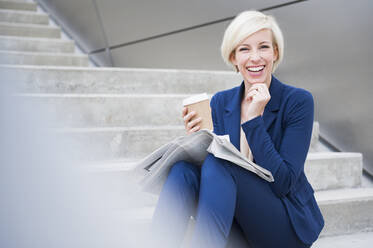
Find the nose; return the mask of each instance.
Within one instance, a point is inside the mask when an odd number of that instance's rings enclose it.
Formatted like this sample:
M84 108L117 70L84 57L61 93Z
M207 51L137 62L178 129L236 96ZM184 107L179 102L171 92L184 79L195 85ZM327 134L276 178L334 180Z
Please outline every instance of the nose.
M259 51L255 50L253 50L250 56L250 60L254 62L259 61L261 57Z

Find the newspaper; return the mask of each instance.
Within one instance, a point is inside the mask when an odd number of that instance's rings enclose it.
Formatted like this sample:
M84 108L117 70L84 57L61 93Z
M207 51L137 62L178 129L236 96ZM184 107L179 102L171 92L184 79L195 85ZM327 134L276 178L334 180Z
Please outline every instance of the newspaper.
M250 171L256 174L260 177L269 182L273 182L274 180L271 172L249 160L232 144L226 136L218 136L211 131L206 129L204 129L186 136L179 137L157 149L138 163L135 167L136 173L140 175L140 186L144 191L156 194L160 192L170 170L175 163L182 160L201 166L209 152L216 157L229 161Z

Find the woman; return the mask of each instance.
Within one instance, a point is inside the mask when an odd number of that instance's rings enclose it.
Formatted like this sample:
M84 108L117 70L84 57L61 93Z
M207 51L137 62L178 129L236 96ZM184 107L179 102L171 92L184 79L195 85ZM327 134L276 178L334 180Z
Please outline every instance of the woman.
M235 88L219 92L212 97L211 104L214 132L219 135L229 134L231 142L247 157L273 173L275 181L271 183L238 166L209 154L201 167L182 161L173 166L162 190L153 220L154 227L159 231L158 235L166 236L169 247L178 247L182 241L190 216L194 216L196 220L191 242L191 247L225 247L230 237L237 234L232 227L240 231L247 243L246 247L262 247L266 248L277 247L310 247L317 238L323 227L324 221L313 194L313 190L304 173L304 165L311 139L314 112L313 97L308 91L281 83L272 74L283 58L283 39L282 34L274 18L257 11L246 11L237 16L228 27L225 32L221 48L222 56L227 63L233 65L243 78L242 84ZM184 109L183 114L187 132L191 133L199 130L199 119L191 121L195 114Z

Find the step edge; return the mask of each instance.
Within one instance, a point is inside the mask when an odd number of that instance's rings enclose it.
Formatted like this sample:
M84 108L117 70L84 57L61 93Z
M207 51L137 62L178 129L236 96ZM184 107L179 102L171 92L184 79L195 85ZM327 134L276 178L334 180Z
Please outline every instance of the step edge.
M31 24L23 23L5 22L0 22L0 26L12 27L27 28L38 28L42 29L51 30L61 31L61 28L59 27L51 26L43 24Z
M46 17L49 21L49 16L48 14L35 11L29 10L14 9L10 9L0 8L0 13L2 12L18 14L22 15L22 14L26 15L35 16L39 16L44 18Z
M36 52L22 51L18 51L0 50L0 53L4 55L2 56L6 56L8 54L9 56L13 55L14 56L38 56L51 57L55 56L60 57L69 57L84 58L88 58L88 55L84 54L68 53L60 53L42 52Z
M79 67L65 66L61 67L53 66L46 66L42 68L36 66L28 65L8 65L4 66L0 66L0 68L19 69L33 69L44 70L67 71L65 70L84 71L111 72L148 72L169 73L173 73L177 75L179 72L192 74L197 73L201 74L210 75L224 74L227 76L238 76L232 71L218 71L200 70L178 69L166 69L144 68L128 68L98 67Z
M373 188L361 187L357 187L355 188L346 188L330 190L324 190L315 192L315 197L318 203L322 205L333 204L341 202L364 201L362 200L373 201Z
M18 36L14 36L0 35L0 40L11 40L28 41L48 42L53 43L60 43L65 44L63 43L70 44L75 44L75 41L71 40L64 40L60 38L53 38L35 37L30 37L24 36L26 37Z

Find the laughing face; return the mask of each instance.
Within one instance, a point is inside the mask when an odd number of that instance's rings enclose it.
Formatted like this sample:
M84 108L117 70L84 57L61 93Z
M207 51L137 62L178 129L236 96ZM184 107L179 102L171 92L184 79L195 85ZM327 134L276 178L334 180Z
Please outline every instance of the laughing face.
M243 77L245 82L246 87L250 88L252 84L259 83L265 83L269 87L271 80L271 76L273 64L278 58L278 53L274 46L272 34L271 30L267 29L262 29L247 37L235 50L231 58L232 63L236 66Z

